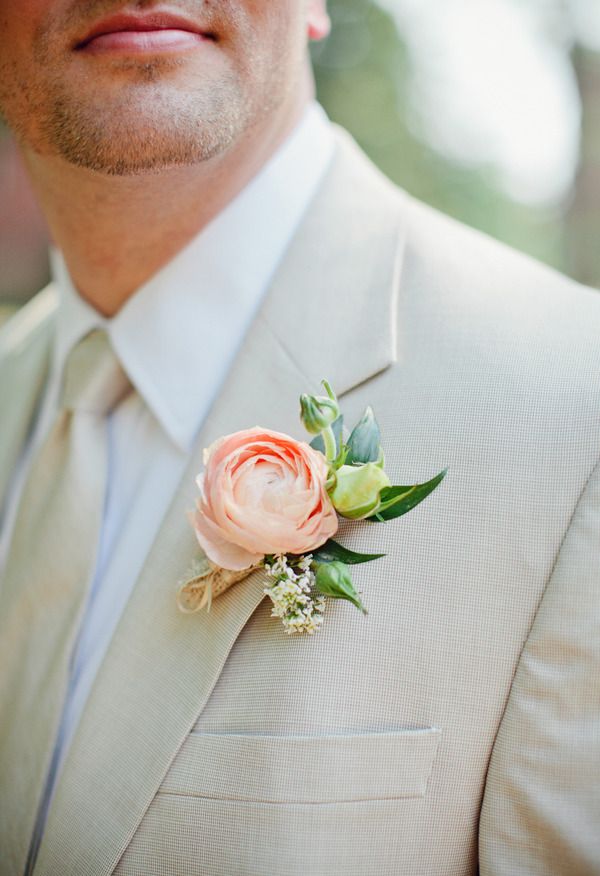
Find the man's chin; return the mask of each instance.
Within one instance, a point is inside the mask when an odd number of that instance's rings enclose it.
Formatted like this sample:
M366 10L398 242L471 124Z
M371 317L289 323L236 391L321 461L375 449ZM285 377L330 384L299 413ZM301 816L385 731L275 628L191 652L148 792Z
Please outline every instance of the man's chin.
M59 144L57 152L62 159L75 166L109 176L128 177L159 174L173 169L195 165L209 161L227 149L228 143L197 140L189 143L180 141L152 144L155 148L150 148L147 141L136 143L135 137L120 149L115 141L107 142L96 140L92 144L84 146L80 141Z
M42 126L43 139L54 153L74 165L113 176L127 176L158 173L167 169L192 165L207 161L228 149L244 127L245 114L239 109L243 104L239 94L230 89L216 90L209 96L185 94L170 89L135 87L121 91L118 100L101 102L96 96L88 101L60 98L46 106Z

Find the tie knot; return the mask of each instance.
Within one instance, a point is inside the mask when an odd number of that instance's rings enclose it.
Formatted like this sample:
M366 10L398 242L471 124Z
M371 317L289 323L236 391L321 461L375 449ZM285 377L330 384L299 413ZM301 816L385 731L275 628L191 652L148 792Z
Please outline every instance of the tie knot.
M103 415L107 415L129 391L132 386L111 345L107 333L101 329L94 329L78 342L69 353L64 367L61 405L68 410L91 412Z

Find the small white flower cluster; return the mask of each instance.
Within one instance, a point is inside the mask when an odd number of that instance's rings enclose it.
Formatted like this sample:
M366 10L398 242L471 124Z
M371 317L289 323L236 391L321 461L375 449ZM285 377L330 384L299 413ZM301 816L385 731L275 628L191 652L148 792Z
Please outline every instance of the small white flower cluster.
M273 602L271 617L280 617L288 634L304 632L312 634L322 625L326 596L320 595L313 598L310 594L315 580L315 575L310 566L312 554L302 556L296 564L298 572L289 564L286 554L276 555L273 565L265 564L265 569L270 577L275 579L273 584L263 589Z

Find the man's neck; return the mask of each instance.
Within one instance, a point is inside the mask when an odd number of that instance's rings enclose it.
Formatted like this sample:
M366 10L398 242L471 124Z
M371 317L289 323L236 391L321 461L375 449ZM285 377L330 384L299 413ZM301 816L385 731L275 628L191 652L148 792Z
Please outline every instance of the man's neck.
M269 120L268 126L251 130L226 153L203 163L139 176L113 177L73 166L62 160L29 154L25 156L33 183L46 215L54 241L63 254L74 284L81 296L104 316L113 316L134 292L193 238L247 185L298 123L311 95L306 92L284 116Z

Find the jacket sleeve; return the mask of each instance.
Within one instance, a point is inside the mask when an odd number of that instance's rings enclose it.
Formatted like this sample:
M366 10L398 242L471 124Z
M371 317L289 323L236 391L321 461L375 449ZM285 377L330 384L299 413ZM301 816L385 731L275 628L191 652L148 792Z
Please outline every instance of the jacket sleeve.
M487 876L587 876L600 873L600 461L590 476L577 505L518 664L505 711L493 749L485 789L479 829L480 875Z

